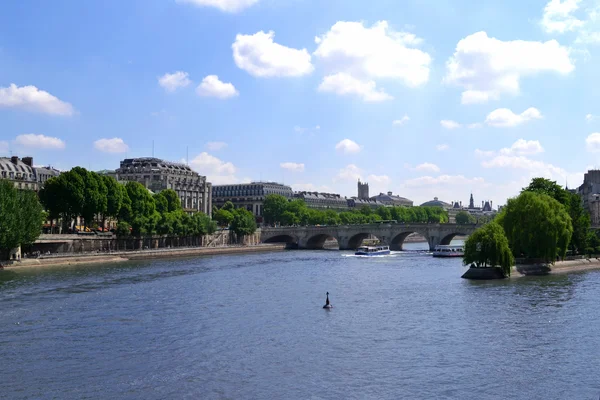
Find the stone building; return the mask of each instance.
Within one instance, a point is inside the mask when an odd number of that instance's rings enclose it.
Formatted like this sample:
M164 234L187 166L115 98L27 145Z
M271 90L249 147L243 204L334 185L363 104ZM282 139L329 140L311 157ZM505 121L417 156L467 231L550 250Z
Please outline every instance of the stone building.
M387 194L381 193L379 195L371 197L370 200L372 200L388 206L413 206L413 201L406 198L395 195L390 191L388 191Z
M590 213L591 225L595 227L600 226L600 194L596 193L588 196L588 209Z
M338 211L347 211L349 207L347 199L339 194L312 192L303 191L294 193L294 198L303 200L309 208L322 209L330 209Z
M9 157L0 157L0 179L6 179L12 182L17 189L39 190L49 178L60 175L60 171L51 167L36 167L34 166L32 157L24 157L20 159L16 156Z
M358 199L365 200L369 200L369 187L368 183L361 183L360 178L357 185L358 189Z
M584 181L577 190L577 194L581 197L583 207L584 207L591 215L593 211L592 206L592 202L595 201L595 195L600 193L600 170L588 170L584 175Z
M253 213L260 221L262 217L264 200L265 196L272 194L279 194L291 200L294 196L292 187L273 182L252 182L244 184L216 185L212 187L212 201L214 205L220 208L229 200L238 208L242 207Z
M360 199L356 197L351 197L353 198L347 199L348 207L351 210L356 209L360 210L363 206L366 206L372 208L377 208L381 206L385 206L384 204L379 202L375 200L367 199Z
M142 158L126 159L120 162L120 166L115 172L116 179L122 182L133 181L141 183L152 192L157 193L163 190L172 189L179 195L183 209L187 212L202 212L210 216L212 210L211 187L211 183L207 182L206 177L200 175L185 164L169 162L157 158L149 157Z

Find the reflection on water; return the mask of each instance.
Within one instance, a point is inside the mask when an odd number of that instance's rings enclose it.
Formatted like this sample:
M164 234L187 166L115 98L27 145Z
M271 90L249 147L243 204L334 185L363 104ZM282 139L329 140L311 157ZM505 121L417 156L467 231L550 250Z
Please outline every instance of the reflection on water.
M381 257L354 257L352 252L324 251L302 251L210 257L78 267L47 268L0 272L0 358L6 367L2 374L2 397L13 399L56 398L66 399L97 398L160 399L167 398L220 399L257 398L306 399L388 399L407 398L494 399L598 398L600 390L594 371L600 370L597 354L600 319L596 298L600 288L600 272L482 282L461 280L465 268L459 259L434 259L422 245L411 243L412 250ZM334 308L329 312L321 308L328 290Z

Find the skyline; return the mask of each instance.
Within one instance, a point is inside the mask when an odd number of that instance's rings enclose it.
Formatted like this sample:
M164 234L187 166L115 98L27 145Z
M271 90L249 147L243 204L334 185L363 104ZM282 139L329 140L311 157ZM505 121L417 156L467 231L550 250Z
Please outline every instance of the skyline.
M535 1L524 5L517 1L443 2L409 0L401 6L390 0L380 0L366 6L360 2L295 0L280 4L272 0L166 0L73 4L65 0L51 4L29 0L0 7L0 116L4 122L0 142L0 155L33 156L36 164L52 165L63 170L79 165L92 170L117 169L120 159L151 156L184 163L189 150L189 165L215 185L266 180L286 183L294 189L355 195L357 178L370 183L371 196L389 191L420 204L435 197L447 202L464 201L462 193L502 205L537 175L574 187L581 185L585 171L597 164L600 145L598 95L591 87L600 65L595 56L600 38L600 0Z

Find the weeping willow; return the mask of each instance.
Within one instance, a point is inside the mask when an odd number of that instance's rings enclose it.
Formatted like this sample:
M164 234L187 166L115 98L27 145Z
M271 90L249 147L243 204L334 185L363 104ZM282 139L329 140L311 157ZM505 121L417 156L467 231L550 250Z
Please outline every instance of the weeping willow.
M503 229L497 222L491 222L478 229L469 237L465 243L465 249L463 261L465 265L474 263L479 267L500 267L505 276L510 276L510 271L514 261L513 255L510 249L507 237L506 237Z

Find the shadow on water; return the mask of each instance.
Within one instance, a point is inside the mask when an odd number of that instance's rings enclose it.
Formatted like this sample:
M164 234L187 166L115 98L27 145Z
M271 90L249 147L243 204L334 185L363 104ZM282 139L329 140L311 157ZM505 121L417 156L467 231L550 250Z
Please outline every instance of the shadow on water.
M8 270L0 270L0 285L14 280L18 278L19 275L16 272Z

